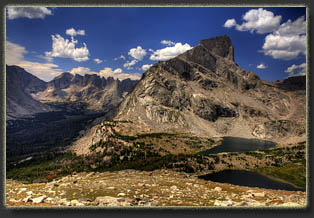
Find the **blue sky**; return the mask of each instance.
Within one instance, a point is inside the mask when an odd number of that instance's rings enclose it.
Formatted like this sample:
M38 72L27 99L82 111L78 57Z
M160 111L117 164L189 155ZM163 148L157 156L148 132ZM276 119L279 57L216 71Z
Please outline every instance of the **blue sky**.
M262 79L271 81L284 79L289 76L305 74L305 29L306 9L302 7L258 7L254 8L244 7L104 7L57 7L53 8L37 7L9 7L7 11L6 28L6 62L10 65L18 65L47 82L62 72L66 71L83 75L87 73L96 73L103 77L113 76L120 79L130 78L135 79L139 78L149 66L161 60L166 60L196 46L200 40L226 34L232 38L235 51L235 61L244 69L255 73Z

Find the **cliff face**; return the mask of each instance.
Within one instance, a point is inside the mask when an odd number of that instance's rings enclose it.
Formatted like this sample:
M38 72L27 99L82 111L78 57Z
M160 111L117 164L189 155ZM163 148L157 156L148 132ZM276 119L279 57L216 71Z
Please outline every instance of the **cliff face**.
M190 50L170 60L157 63L148 70L132 92L120 105L116 120L130 120L137 125L137 131L181 131L206 136L223 136L227 135L247 137L255 137L279 140L288 137L296 137L305 136L305 77L289 78L287 80L275 83L260 80L258 76L239 67L234 61L234 49L231 40L227 35L210 39L201 40L199 44ZM283 128L281 120L289 120L289 125Z

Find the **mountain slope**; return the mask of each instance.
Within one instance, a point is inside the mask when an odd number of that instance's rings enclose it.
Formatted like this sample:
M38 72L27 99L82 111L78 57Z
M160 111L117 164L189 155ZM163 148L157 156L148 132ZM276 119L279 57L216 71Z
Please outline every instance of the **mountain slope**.
M17 66L6 66L6 112L7 110L6 116L8 120L17 118L25 115L29 115L42 112L52 111L52 108L33 99L31 95L33 93L44 90L46 87L46 83L43 81L25 71L24 69Z

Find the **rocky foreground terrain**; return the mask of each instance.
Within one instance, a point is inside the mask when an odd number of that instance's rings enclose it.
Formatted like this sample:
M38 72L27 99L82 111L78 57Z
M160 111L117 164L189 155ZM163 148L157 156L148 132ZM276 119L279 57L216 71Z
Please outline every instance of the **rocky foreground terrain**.
M263 189L239 186L202 180L190 174L168 170L143 171L129 170L122 170L124 171L96 173L76 173L48 183L26 184L11 180L7 180L6 187L6 203L8 207L21 206L54 206L58 207L71 206L80 207L84 206L93 207L138 206L149 206L153 207L168 206L193 206L226 207L230 206L241 207L296 207L301 208L306 206L307 202L305 192L300 192Z

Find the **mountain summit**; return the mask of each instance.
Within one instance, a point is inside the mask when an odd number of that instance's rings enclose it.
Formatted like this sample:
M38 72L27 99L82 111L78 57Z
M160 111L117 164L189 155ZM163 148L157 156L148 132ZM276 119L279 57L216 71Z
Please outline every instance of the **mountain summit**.
M233 136L267 138L280 141L284 138L295 138L305 134L305 89L293 90L287 90L281 85L287 83L274 83L261 80L258 76L239 67L234 60L234 48L230 37L225 35L209 39L201 40L197 46L170 60L159 62L151 67L144 75L133 91L128 95L119 108L116 120L129 120L136 124L136 131L148 132L175 131L184 132L206 136L222 136L229 135ZM300 81L305 84L305 77L301 77Z

